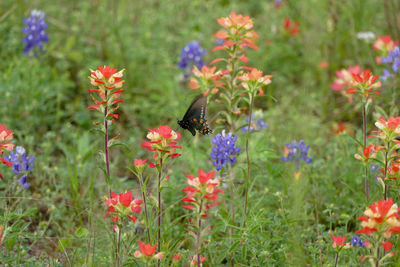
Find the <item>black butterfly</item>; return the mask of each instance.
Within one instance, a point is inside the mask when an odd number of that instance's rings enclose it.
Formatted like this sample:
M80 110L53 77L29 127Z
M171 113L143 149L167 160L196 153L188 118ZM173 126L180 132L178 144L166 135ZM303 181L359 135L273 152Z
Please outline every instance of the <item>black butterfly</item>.
M196 134L196 129L200 134L206 135L213 132L208 126L206 118L206 112L207 98L202 94L195 98L190 106L186 112L182 120L178 120L177 123L184 129L189 130L194 137Z

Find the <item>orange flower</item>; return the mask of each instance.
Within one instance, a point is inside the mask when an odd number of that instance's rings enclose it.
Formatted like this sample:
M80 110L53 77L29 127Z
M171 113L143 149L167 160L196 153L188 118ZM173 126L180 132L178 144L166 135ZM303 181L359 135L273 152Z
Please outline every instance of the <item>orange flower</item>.
M376 81L379 77L379 75L373 75L368 68L362 74L352 73L351 74L353 78L352 82L355 87L356 88L351 88L347 90L346 94L350 94L359 93L364 97L367 98L374 88L379 88L381 85L381 83ZM374 93L379 96L380 94L379 92L375 91Z
M219 87L220 88L224 88L225 83L221 80L223 76L222 72L220 71L216 71L216 67L208 67L204 65L201 70L201 71L195 66L192 71L196 78L192 78L189 83L189 88L194 89L203 88L206 94L211 88L213 93L217 92ZM212 63L218 62L219 59L215 59Z
M229 29L232 31L235 30L245 29L247 30L252 28L253 27L253 23L249 16L244 16L240 14L236 14L235 12L231 12L230 16L226 17L218 18L217 21L222 27Z

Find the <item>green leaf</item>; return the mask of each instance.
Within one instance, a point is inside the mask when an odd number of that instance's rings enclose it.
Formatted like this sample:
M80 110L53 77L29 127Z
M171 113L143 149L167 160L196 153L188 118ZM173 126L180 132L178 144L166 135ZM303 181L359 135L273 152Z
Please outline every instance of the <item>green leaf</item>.
M66 249L72 245L72 243L71 239L61 238L58 242L58 247L62 253L63 251L64 253L65 249Z
M88 231L87 229L82 227L78 227L75 232L76 237L81 238L85 238L87 237L89 232Z
M8 252L12 251L12 250L14 247L16 243L16 241L14 237L6 239L5 243L6 245L7 251L10 251Z
M111 186L111 179L106 170L102 167L99 168L103 171L107 185Z
M380 116L378 117L382 117L381 116L385 118L388 118L388 116L386 112L380 107L379 106L375 106L376 113L377 112Z

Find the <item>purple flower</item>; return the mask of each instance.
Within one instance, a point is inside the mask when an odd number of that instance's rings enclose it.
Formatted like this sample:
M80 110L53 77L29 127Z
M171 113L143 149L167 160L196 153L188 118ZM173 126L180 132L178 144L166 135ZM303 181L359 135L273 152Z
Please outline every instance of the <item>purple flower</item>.
M225 44L225 40L220 38L219 38L217 39L216 39L215 43L217 46L221 46L221 45Z
M382 81L384 81L388 79L390 77L394 75L392 74L386 69L384 69L383 72L383 76L381 78Z
M357 246L362 247L364 247L364 245L360 238L360 236L359 238L356 234L355 236L353 236L351 240L351 245L352 243L353 247Z
M22 39L22 42L26 43L24 49L24 55L26 55L34 50L35 46L39 48L40 52L44 53L43 47L43 43L48 42L49 39L47 33L45 33L45 29L49 26L44 21L45 16L44 12L37 10L32 10L30 17L26 19L24 19L24 23L26 27L22 29L22 32L27 35ZM36 52L33 54L36 55Z
M306 146L303 140L300 140L300 142L293 140L291 144L287 143L286 146L287 150L287 154L286 157L281 157L282 161L286 162L289 161L293 161L297 171L299 168L300 160L302 160L308 164L312 162L312 159L307 156L308 151L309 149L309 145Z
M26 174L22 176L19 181L21 185L23 185L25 189L29 188L30 184L28 183L27 182L27 176Z
M20 184L22 184L25 188L29 188L29 183L26 182L27 177L27 173L34 167L35 158L34 156L30 157L27 156L26 151L23 147L19 146L18 145L15 149L15 153L12 151L10 152L9 157L5 156L4 159L11 162L13 167L13 170L15 175L24 174L20 179Z
M382 57L382 63L387 64L392 63L392 68L394 72L398 72L400 67L400 50L399 46L396 46L388 55L387 57ZM384 70L384 74L385 76L385 72Z
M193 62L199 70L200 69L202 68L204 64L203 61L203 57L207 50L202 48L200 44L196 41L193 41L189 43L181 50L180 62L178 63L178 67L182 69L191 70L191 66L189 63Z
M252 117L252 123L250 126L250 132L256 130L262 130L268 127L268 123L263 122L262 119L263 118L262 114L258 116L257 116L253 114ZM242 127L241 129L243 132L247 132L248 130L248 126L244 126L246 127ZM250 122L249 121L248 117L247 119L246 117L246 123Z
M225 130L223 130L221 134L217 134L215 138L212 138L212 145L213 143L212 151L210 155L211 159L214 160L213 163L217 170L218 171L228 164L233 164L237 161L235 155L239 154L241 150L240 147L235 147L235 143L237 139L237 136L233 136L232 133L225 134Z

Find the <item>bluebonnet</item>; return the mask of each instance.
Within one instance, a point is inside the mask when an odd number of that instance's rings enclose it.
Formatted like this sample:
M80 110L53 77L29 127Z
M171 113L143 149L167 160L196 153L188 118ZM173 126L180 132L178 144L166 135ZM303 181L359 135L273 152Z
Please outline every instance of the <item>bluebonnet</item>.
M371 163L369 167L370 167L371 174L374 175L375 175L375 181L378 185L379 183L378 179L378 175L377 173L379 169L379 166L377 164L373 163Z
M186 69L190 71L191 67L192 66L188 64L192 62L193 62L199 70L200 69L202 68L204 64L203 61L203 57L207 50L202 48L200 44L196 41L193 41L189 43L181 50L180 62L178 63L178 67L182 69Z
M383 76L381 78L382 81L384 81L388 79L390 77L394 75L390 73L387 69L383 69Z
M302 160L309 164L310 163L312 162L312 159L307 156L308 151L309 149L309 145L306 146L303 140L300 140L300 142L293 140L291 144L287 143L286 147L288 150L288 154L284 157L280 158L285 162L289 161L293 161L297 171L299 168L300 160Z
M26 151L23 147L19 146L18 145L15 149L15 153L11 150L9 157L4 157L4 159L11 162L13 167L14 174L16 175L23 174L23 176L21 176L19 181L21 185L23 185L26 189L30 186L27 182L27 172L29 172L34 166L35 158L34 156L30 157L27 156Z
M359 237L356 235L352 237L351 242L352 246L353 246L356 247L354 246L364 247L364 245L360 238L361 237Z
M398 72L400 67L400 50L399 46L396 46L388 55L387 57L382 57L382 63L387 64L392 63L392 68L394 72ZM385 79L390 76L391 76L389 71L387 70L385 68L384 72L384 79ZM385 71L386 70L386 73Z
M237 161L235 155L239 154L242 148L234 146L238 136L233 136L232 133L225 134L225 130L223 130L221 134L217 134L216 137L211 140L213 145L211 154L210 155L211 159L214 160L213 163L217 170L218 171L228 164L233 164Z
M26 55L32 51L37 46L41 52L44 53L43 47L43 43L48 42L49 39L47 33L45 33L45 30L48 26L48 24L44 22L45 15L44 12L37 10L32 10L30 17L24 20L24 24L27 26L22 29L22 32L27 35L21 40L26 44L24 48L24 55Z
M220 46L224 44L225 42L225 40L220 38L218 38L217 40L216 38L215 44L218 46Z
M263 121L262 120L262 114L258 116L256 115L252 115L252 123L250 126L250 132L256 130L260 130L264 129L268 127L268 123L266 123ZM248 126L246 126L241 128L242 131L247 132L248 130ZM249 121L248 117L247 119L246 117L246 123L250 122ZM255 124L254 122L255 120Z

